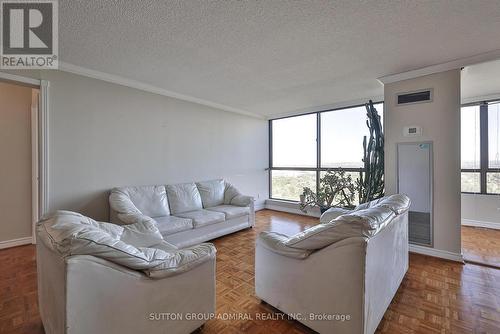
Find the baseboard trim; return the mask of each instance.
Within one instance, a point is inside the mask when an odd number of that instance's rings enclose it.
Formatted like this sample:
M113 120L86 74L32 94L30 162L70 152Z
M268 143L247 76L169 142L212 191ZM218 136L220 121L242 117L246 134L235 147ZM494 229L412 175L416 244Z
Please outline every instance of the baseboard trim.
M461 224L464 226L480 227L485 228L496 229L500 230L500 223L483 221L472 220L466 219L462 219Z
M409 251L413 253L416 253L429 256L445 259L458 262L464 263L464 260L462 254L446 251L428 247L417 245L410 244L409 247Z
M0 242L0 249L2 249L19 246L33 243L33 239L30 235L30 237L20 238L11 240L1 241Z
M261 202L263 203L255 203L254 207L255 211L259 211L265 209L266 209L266 207L265 202Z

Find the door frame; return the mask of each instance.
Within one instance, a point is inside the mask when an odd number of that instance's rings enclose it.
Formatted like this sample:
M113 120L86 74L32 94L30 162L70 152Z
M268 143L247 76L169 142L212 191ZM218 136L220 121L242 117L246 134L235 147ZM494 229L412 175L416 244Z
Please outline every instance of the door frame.
M49 121L49 81L41 79L37 79L4 72L0 72L0 80L39 89L38 110L36 114L32 108L31 112L32 160L32 230L31 243L36 244L36 224L42 217L48 213L49 205L48 201L49 197L49 159L48 141Z

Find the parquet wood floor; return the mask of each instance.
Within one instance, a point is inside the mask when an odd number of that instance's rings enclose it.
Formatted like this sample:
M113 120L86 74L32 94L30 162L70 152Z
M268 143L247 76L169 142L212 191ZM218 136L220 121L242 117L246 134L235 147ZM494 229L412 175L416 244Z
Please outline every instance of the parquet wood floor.
M465 260L474 262L483 263L488 265L500 267L500 230L475 227L462 226L462 249Z
M469 264L464 265L457 263L419 255L410 254L410 269L378 328L377 333L500 333L500 270ZM272 230L287 234L292 234L317 223L317 219L268 210L263 210L256 214L256 227L214 240L218 250L217 259L217 312L231 314L243 313L248 315L251 319L219 320L210 320L200 332L206 334L219 333L312 333L309 329L294 321L256 319L255 313L272 315L278 312L266 304L262 304L254 295L253 281L254 263L254 246L255 238L261 230ZM30 245L0 251L0 333L27 333L34 334L43 333L37 306L35 248Z

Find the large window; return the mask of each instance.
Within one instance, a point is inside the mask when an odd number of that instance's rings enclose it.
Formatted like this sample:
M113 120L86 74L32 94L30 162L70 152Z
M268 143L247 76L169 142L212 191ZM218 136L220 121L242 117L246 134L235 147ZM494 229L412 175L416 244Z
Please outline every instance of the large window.
M272 143L273 159L273 165L276 167L316 167L317 155L316 147L317 129L317 124L316 115L312 114L308 115L281 119L273 121L273 139Z
M470 193L493 194L500 194L500 188L500 102L487 102L470 106L462 107L461 112L461 166L462 170L461 183L462 192Z
M270 131L270 197L276 199L298 201L304 187L317 189L321 173L329 169L335 169L342 168L351 173L354 179L358 178L363 166L361 159L363 158L363 136L368 135L366 108L361 106L324 111L309 114L278 119L269 121ZM383 111L383 103L378 103L374 106L382 117Z

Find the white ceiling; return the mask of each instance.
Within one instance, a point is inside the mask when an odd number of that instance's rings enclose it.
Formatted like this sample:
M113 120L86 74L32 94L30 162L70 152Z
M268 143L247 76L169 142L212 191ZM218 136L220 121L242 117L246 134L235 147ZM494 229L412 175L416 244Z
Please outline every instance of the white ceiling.
M223 105L231 109L270 117L299 110L313 110L317 107L383 95L383 88L376 78L500 49L500 1L441 0L437 1L399 1L389 0L367 1L287 1L274 0L260 1L163 1L89 0L85 1L59 0L59 44L61 61L94 70L116 75L173 92Z
M469 66L465 67L462 72L461 79L461 94L463 103L474 102L485 100L500 99L500 60L498 60Z

